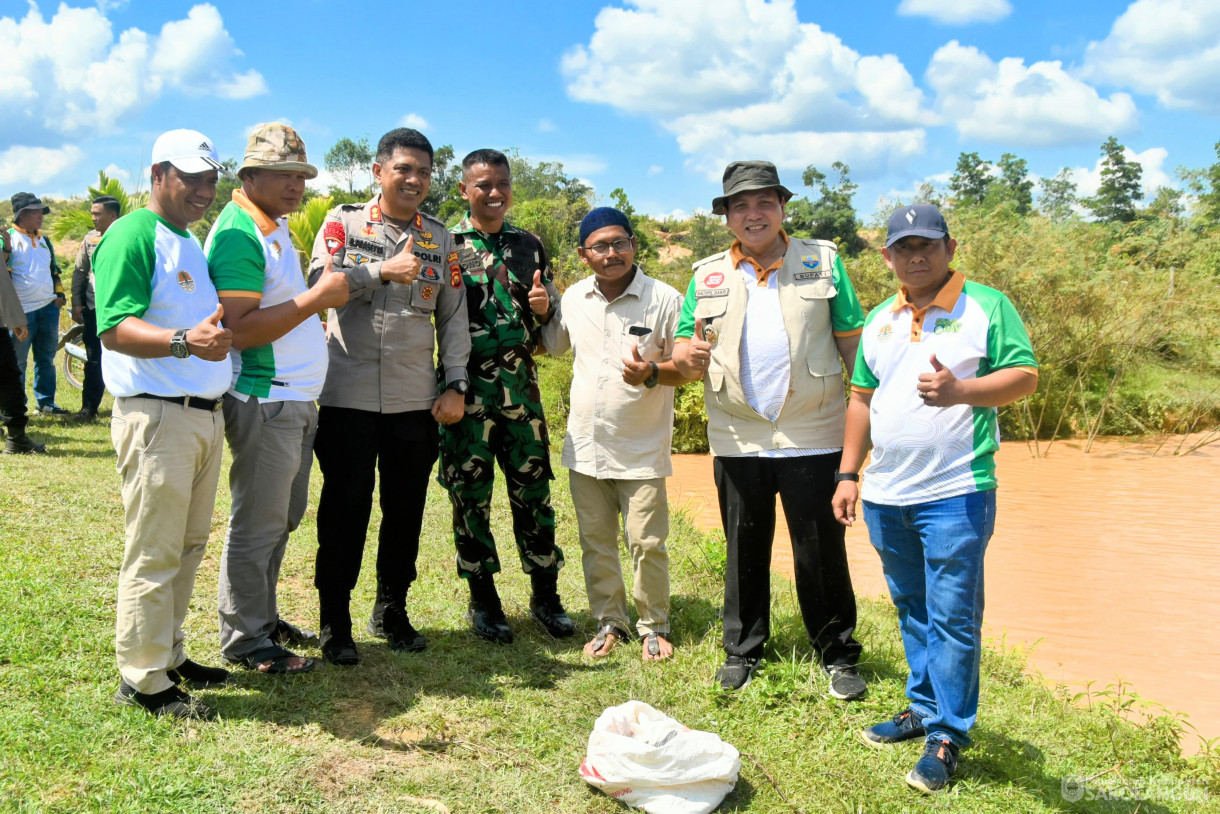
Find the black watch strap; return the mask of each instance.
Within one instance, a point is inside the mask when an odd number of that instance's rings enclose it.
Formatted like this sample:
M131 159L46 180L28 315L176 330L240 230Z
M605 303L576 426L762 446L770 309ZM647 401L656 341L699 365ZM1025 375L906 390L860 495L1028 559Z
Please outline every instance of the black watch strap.
M845 481L859 482L860 477L857 473L841 472L836 470L834 477L834 482L837 483Z

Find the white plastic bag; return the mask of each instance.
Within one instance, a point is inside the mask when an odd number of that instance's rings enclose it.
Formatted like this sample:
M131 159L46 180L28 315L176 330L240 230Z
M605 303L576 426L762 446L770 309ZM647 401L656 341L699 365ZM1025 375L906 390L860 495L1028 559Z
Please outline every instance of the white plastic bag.
M597 720L589 739L586 758L579 768L584 780L615 799L651 814L706 814L716 808L736 783L741 764L738 751L715 734L690 729L645 703L633 700L604 710Z

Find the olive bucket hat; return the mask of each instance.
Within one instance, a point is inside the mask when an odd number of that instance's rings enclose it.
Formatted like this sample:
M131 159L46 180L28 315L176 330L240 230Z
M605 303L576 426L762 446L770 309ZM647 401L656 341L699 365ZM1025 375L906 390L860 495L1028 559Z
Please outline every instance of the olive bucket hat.
M764 161L734 161L727 166L723 175L723 195L713 199L712 214L725 215L724 205L728 198L738 193L771 188L776 189L780 195L782 203L786 203L793 197L793 193L780 182L777 170L774 164Z
M288 171L302 172L310 179L316 178L318 174L317 168L308 162L304 143L294 129L287 125L277 122L257 125L249 137L243 163L238 170L238 176L246 169L267 169L277 171Z

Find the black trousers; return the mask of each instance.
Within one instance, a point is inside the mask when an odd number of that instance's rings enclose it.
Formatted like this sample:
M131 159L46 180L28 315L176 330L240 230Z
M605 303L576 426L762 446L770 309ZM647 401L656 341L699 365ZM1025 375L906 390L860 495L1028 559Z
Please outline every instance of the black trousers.
M8 416L6 426L10 432L21 433L28 423L28 419L24 388L22 387L20 371L17 364L16 354L8 328L0 328L0 412Z
M317 518L319 548L316 559L315 585L324 601L349 596L358 579L369 522L376 475L380 475L380 502L382 520L378 535L377 578L389 597L402 596L417 576L416 567L423 513L430 475L438 453L438 425L428 410L388 414L325 406L320 408L315 450L323 478Z
M102 367L102 346L97 333L97 320L96 309L84 307L82 311L83 319L83 341L87 355L87 360L84 366L84 375L82 399L82 409L88 409L96 412L100 406L104 391Z
M825 665L855 665L862 649L853 636L857 618L855 600L845 550L845 530L834 518L830 501L836 488L832 477L841 459L841 453L787 458L715 457L714 470L722 521L727 540L727 562L724 602L724 649L728 655L759 657L769 636L771 550L775 524L775 495L779 494L791 535L797 595L807 636Z

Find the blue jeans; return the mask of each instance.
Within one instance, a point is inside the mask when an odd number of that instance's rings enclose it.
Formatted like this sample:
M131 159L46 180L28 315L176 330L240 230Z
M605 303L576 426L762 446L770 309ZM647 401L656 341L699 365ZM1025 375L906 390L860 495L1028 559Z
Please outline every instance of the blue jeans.
M910 673L905 691L912 710L923 716L928 737L946 736L961 748L970 745L968 733L976 718L978 705L981 632L984 603L984 554L994 529L995 491L988 490L916 505L896 506L863 502L864 517L874 547L878 550L891 596L899 612L900 629Z
M24 341L17 341L15 334L11 334L24 393L29 352L32 347L34 359L34 391L38 408L55 404L56 382L56 373L54 359L58 348L60 307L53 302L26 314L29 334Z

